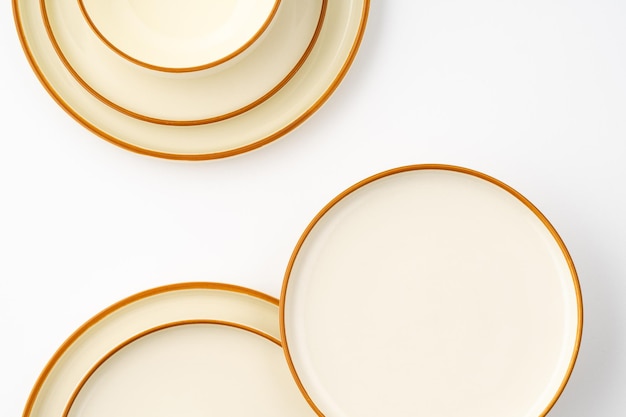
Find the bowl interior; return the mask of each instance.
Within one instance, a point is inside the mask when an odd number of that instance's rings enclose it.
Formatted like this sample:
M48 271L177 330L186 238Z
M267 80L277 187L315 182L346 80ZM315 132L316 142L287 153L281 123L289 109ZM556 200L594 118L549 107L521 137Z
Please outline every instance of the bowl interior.
M157 69L179 71L198 69L216 65L235 56L244 50L260 36L271 22L281 1L279 0L110 0L105 2L97 0L78 0L84 16L96 34L110 47L135 63Z

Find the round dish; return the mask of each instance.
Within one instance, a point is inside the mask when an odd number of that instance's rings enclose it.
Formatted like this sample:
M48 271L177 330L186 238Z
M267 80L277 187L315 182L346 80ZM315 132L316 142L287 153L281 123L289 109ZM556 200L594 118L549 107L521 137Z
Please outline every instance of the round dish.
M112 416L131 417L177 415L282 416L315 415L294 385L284 360L278 338L278 300L251 290L224 284L204 283L186 283L157 288L132 296L106 309L79 328L58 350L40 376L28 400L23 417L79 416L86 417Z
M113 0L104 2L95 0L78 0L78 4L92 30L104 43L117 53L134 63L148 68L169 72L186 72L208 68L224 62L241 53L261 36L273 18L281 0L190 0L176 2L147 0L129 2L121 0Z
M282 2L275 19L262 40L236 59L211 69L183 74L167 74L131 64L107 47L94 33L84 19L76 0L40 0L43 19L51 42L61 60L69 72L83 87L103 103L128 116L153 123L184 126L211 123L240 114L266 100L277 91L291 78L307 57L316 41L324 19L326 0L312 0L302 1L286 0Z
M312 220L295 248L286 273L281 296L281 334L286 358L299 387L319 416L366 417L383 415L449 417L461 415L470 417L545 416L556 401L570 376L579 348L582 329L582 299L575 269L565 246L550 223L528 200L506 185L486 175L463 168L440 165L416 165L384 172L358 183L335 198Z
M283 87L269 98L248 111L217 123L183 127L148 123L123 114L99 101L73 78L59 59L48 37L37 2L22 0L13 0L13 6L18 33L27 56L35 72L52 97L79 122L103 138L132 151L165 158L194 160L218 158L235 155L264 145L280 137L293 129L317 110L336 88L347 71L355 56L364 31L370 0L328 0L324 21L315 44L305 62Z

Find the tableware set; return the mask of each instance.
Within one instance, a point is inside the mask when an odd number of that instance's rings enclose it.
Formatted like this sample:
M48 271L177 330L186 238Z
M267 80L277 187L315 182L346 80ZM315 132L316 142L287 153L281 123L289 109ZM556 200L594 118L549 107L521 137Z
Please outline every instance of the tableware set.
M240 53L212 67L184 72L170 72L148 67L129 60L102 40L94 28L108 34L96 16L106 19L106 13L97 9L89 11L91 2L83 2L84 8L75 0L13 0L16 24L23 47L32 67L49 93L77 121L104 139L130 150L158 157L187 160L210 159L235 155L265 145L292 130L319 108L341 82L355 56L364 31L369 5L368 0L281 0L268 25L257 38ZM166 27L155 31L168 38ZM193 51L195 42L189 42Z
M410 416L545 416L560 396L573 370L582 337L582 297L573 261L557 232L539 210L513 188L485 174L465 168L437 163L399 167L371 176L342 192L319 212L303 232L286 267L280 300L250 289L223 283L191 282L156 288L131 296L102 311L74 332L52 357L35 384L24 410L24 417L77 417L190 415L371 417L385 415ZM97 135L126 149L158 157L189 160L221 158L252 150L288 133L318 109L343 79L359 47L369 11L369 0L191 0L185 1L13 0L16 25L26 55L45 88L72 117Z

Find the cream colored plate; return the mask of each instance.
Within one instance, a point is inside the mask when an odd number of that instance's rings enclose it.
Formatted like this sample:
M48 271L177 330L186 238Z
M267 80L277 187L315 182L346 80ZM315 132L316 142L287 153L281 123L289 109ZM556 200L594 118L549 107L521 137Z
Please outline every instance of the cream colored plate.
M90 29L83 17L75 0L41 0L44 23L49 26L49 37L66 67L81 85L102 102L129 116L154 123L182 125L194 125L215 122L241 113L263 102L284 85L308 56L323 23L325 0L311 0L303 1L285 0L279 9L275 20L262 40L239 58L215 68L186 74L167 74L131 64L104 44ZM79 44L74 39L82 39Z
M462 168L434 165L403 167L374 176L350 188L326 206L305 231L294 252L286 274L281 299L281 326L283 345L292 371L303 392L323 417L427 416L432 417L534 417L546 415L564 388L578 352L582 327L582 300L573 263L557 233L541 213L516 191L489 176Z
M124 114L101 101L88 91L69 73L57 54L47 34L38 1L12 0L19 34L26 53L35 71L52 96L73 116L81 123L105 139L131 150L155 156L177 159L208 159L228 156L250 150L263 145L287 133L311 115L332 93L347 71L355 55L363 33L369 7L369 0L328 0L324 20L317 41L303 64L285 85L267 99L245 112L217 123L181 127L146 122ZM117 82L109 76L110 67L93 67L95 78L103 77L110 83ZM247 51L224 65L232 65L247 55ZM238 91L247 91L250 86L244 83L238 83ZM193 74L172 74L162 73L164 78ZM197 106L188 106L184 100L180 104L190 109ZM54 8L61 2L54 2L50 5ZM212 71L222 67L221 65L205 71ZM103 45L108 52L121 58ZM266 39L258 39L260 46ZM77 44L84 39L74 39Z
M266 36L237 59L210 69L183 74L168 74L132 64L105 45L90 28L75 0L41 0L44 23L49 29L50 40L67 69L81 85L102 102L129 116L154 123L184 125L194 125L215 122L241 113L263 102L284 85L308 56L323 23L326 0L308 0L304 1L286 0L282 2L275 20L268 30ZM78 44L74 39L82 39Z
M180 0L176 1L164 0L77 0L91 28L108 46L126 58L137 64L160 70L178 72L202 69L219 64L239 54L252 44L265 30L276 13L280 0Z
M277 299L247 289L223 284L189 283L163 287L141 293L126 299L101 312L76 331L58 350L39 377L26 406L24 417L115 417L204 416L209 415L286 417L315 415L294 384L284 359L279 340Z

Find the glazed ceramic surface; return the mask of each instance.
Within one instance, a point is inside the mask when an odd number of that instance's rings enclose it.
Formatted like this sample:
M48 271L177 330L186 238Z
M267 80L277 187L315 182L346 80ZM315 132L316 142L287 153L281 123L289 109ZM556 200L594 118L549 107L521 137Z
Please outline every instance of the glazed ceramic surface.
M260 37L273 18L281 0L185 0L181 1L159 0L77 0L87 21L101 40L121 55L138 64L166 71L184 71L201 69L222 63L242 52Z
M237 59L214 68L183 74L168 74L132 64L104 44L89 27L75 1L69 0L52 1L42 0L43 19L48 28L49 37L65 67L82 86L101 102L128 116L154 123L184 125L204 124L221 120L240 113L267 99L268 93L277 91L293 74L293 70L306 58L317 38L317 28L323 24L325 0L309 0L305 2L285 1L263 40ZM79 44L74 39L82 39Z
M544 417L559 396L571 372L578 351L582 327L582 305L578 281L571 259L554 229L534 206L513 189L490 177L464 168L425 165L401 168L374 176L347 190L325 208L308 227L295 250L286 274L281 301L281 320L285 352L298 385L321 416L333 417L371 417L383 415L449 417Z
M59 349L42 373L31 394L24 413L24 417L96 417L105 416L152 417L177 415L194 416L214 415L245 416L275 416L314 415L294 384L284 359L279 341L277 301L268 296L243 288L222 284L190 283L158 288L133 296L116 304L94 317L74 333Z
M119 56L98 39L81 14L77 2L66 0L57 2L13 0L14 10L21 41L35 71L52 96L78 121L105 139L131 150L155 156L177 159L206 159L224 157L247 151L266 144L290 131L312 114L332 93L347 71L355 55L364 31L369 5L368 0L334 0L282 1L276 16L261 38L243 53L228 62L206 70L180 74L155 71L136 65ZM279 53L278 59L270 59L273 49L290 42L312 45L301 65L297 65L301 56ZM301 35L301 28L318 24L321 15L320 4L326 4L323 21L317 32L316 42L282 30L274 35L274 26L291 28ZM268 51L258 65L246 65L242 69L234 70L240 64L265 47ZM261 94L258 100L233 115L223 114L250 100L250 94ZM275 78L278 66L288 68L287 80L281 86L281 76ZM226 87L215 84L223 72L233 78ZM204 95L205 82L223 92ZM195 79L207 71L217 73L201 81ZM284 18L279 15L289 8L293 8L291 14ZM102 98L99 89L106 89L108 102ZM86 57L79 57L80 52L98 61L98 66ZM270 36L277 36L281 42L269 42ZM318 12L304 12L317 6ZM220 122L208 123L215 116ZM243 78L233 75L240 70ZM152 108L153 100L161 104ZM74 73L67 68L76 65ZM157 120L144 120L145 115ZM142 90L144 94L129 94ZM179 88L181 83L190 86ZM81 81L83 76L92 78ZM269 85L270 91L263 95ZM128 109L138 113L129 114Z

